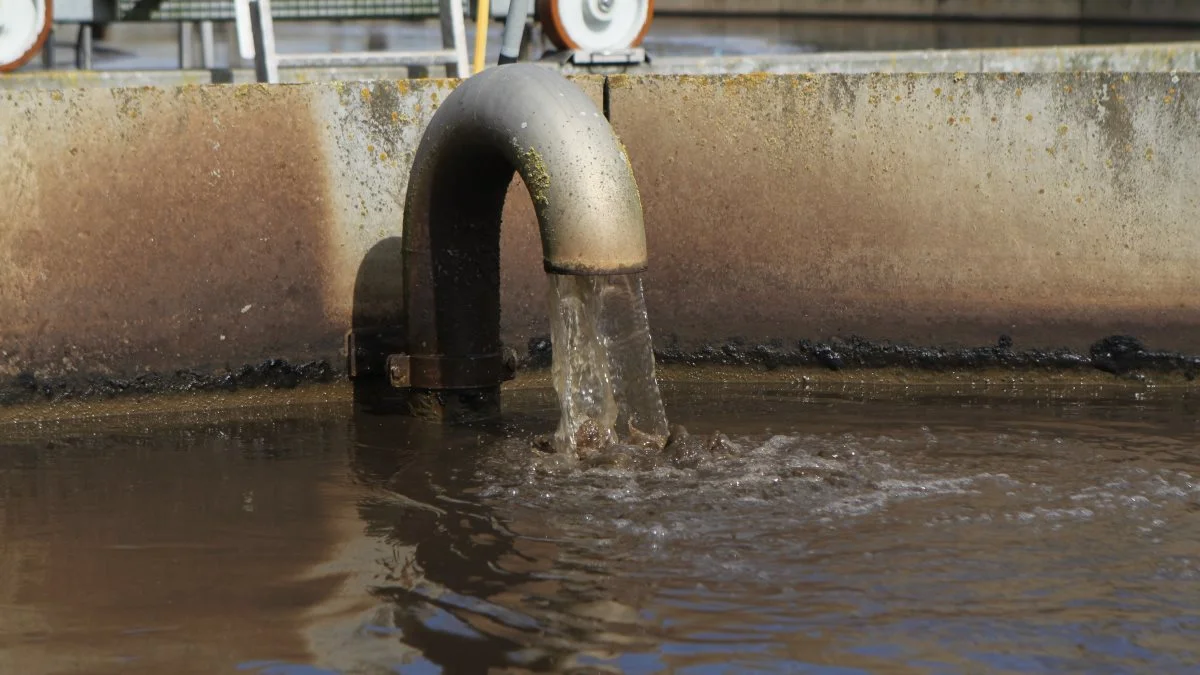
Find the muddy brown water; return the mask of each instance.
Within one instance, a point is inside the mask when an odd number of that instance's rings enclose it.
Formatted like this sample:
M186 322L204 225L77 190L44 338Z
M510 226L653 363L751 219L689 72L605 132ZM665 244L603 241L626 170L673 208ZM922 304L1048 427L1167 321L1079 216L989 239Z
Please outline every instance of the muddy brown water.
M665 390L668 415L697 434L721 430L732 444L693 468L585 469L529 449L530 437L553 430L558 414L550 390L509 392L503 424L448 431L399 419L356 416L347 403L116 417L0 427L0 673L255 673L262 674L491 672L1108 673L1189 673L1200 663L1200 402L1185 393L947 397L930 394L811 393L789 386L677 384Z

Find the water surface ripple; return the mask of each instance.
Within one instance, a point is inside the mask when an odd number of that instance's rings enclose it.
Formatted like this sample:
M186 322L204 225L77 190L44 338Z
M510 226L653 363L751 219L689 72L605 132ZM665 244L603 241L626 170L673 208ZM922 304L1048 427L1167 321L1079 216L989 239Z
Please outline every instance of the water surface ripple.
M451 430L381 417L356 416L338 405L245 413L4 428L0 460L0 671L92 674L116 672L398 673L475 672L1188 673L1200 662L1200 494L1197 403L1189 398L979 398L816 396L788 387L674 385L664 391L669 414L701 438L720 430L728 440L685 464L666 458L634 468L590 467L530 448L532 437L555 429L558 409L553 391L511 392L501 425Z

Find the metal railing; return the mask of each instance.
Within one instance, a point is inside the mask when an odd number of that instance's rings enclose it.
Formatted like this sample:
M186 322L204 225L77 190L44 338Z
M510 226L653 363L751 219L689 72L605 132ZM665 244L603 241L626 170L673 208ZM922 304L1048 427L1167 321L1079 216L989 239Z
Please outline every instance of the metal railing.
M272 17L277 20L401 19L425 19L439 17L439 0L277 0L272 3ZM118 21L235 21L235 0L118 0Z
M236 0L239 47L244 58L253 57L255 64L256 76L260 82L273 83L279 82L279 68L284 67L316 67L400 65L415 66L445 65L458 77L465 77L469 75L465 42L463 0L435 0L442 26L443 48L439 50L335 53L295 53L281 54L276 51L273 23L276 13L270 0Z
M84 70L92 67L93 25L114 22L166 22L179 24L180 69L190 67L194 32L199 29L202 68L214 67L213 23L226 22L236 25L239 51L243 59L254 59L258 71L271 71L273 82L278 66L337 66L402 64L413 65L446 64L462 76L468 74L462 22L463 0L274 0L261 0L266 10L262 23L268 55L259 57L251 35L250 3L245 0L59 0L55 5L55 22L60 23L79 23L80 29L76 49L76 66ZM359 54L320 54L284 55L274 53L273 21L406 20L415 21L441 17L444 49L421 52L370 52ZM48 67L54 67L52 46L44 53L43 62Z

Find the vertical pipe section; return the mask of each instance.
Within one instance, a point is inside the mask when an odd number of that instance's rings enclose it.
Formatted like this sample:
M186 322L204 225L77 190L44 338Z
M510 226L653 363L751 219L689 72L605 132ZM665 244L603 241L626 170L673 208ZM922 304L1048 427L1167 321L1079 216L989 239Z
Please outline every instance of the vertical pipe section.
M486 48L488 24L489 24L490 4L489 0L477 0L476 17L476 26L474 60L473 75L482 71L485 65Z
M509 9L505 23L498 63L502 65L515 62L519 60L521 48L526 26L530 0L510 0Z

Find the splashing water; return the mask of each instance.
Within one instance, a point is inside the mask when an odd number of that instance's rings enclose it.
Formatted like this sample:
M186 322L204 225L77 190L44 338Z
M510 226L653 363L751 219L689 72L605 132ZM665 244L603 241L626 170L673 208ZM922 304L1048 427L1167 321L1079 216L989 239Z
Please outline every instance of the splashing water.
M640 275L578 276L551 274L551 335L553 347L553 380L560 402L561 416L554 443L561 452L574 451L580 426L591 420L600 431L599 442L605 445L626 440L633 430L666 437L668 425L655 375L653 353Z

